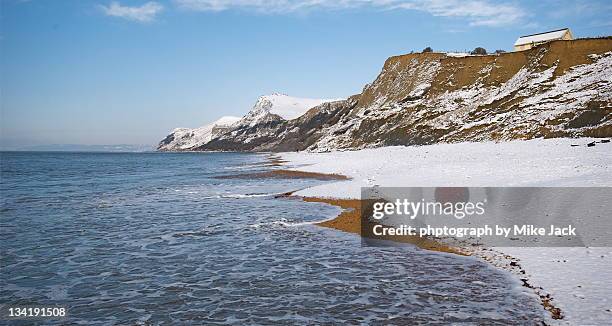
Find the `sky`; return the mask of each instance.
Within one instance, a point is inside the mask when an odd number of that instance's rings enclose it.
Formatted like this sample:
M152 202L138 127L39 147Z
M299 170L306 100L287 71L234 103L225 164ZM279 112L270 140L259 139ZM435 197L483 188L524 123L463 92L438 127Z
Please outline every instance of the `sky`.
M54 144L155 144L176 127L199 127L226 115L242 116L251 108L258 96L278 92L298 97L340 98L359 93L379 73L386 58L431 46L436 51L465 51L480 46L490 51L501 49L509 51L518 36L567 27L578 37L612 35L612 1L380 0L171 0L164 1L110 0L0 0L0 143L2 147Z

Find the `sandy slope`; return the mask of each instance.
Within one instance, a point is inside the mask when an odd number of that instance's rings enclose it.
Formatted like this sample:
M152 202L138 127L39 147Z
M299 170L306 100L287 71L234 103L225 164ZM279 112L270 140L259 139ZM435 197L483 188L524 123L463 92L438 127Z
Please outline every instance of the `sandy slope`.
M388 147L355 151L323 153L283 153L282 158L290 162L292 168L312 172L345 174L353 180L337 182L302 190L296 195L344 198L360 198L360 187L367 186L579 186L612 186L612 168L609 163L612 156L612 143L598 144L594 147L585 146L594 139L539 139L526 141L443 144L415 147ZM496 248L519 259L533 286L541 287L554 298L554 304L563 310L565 317L560 324L605 324L612 320L612 276L612 248Z

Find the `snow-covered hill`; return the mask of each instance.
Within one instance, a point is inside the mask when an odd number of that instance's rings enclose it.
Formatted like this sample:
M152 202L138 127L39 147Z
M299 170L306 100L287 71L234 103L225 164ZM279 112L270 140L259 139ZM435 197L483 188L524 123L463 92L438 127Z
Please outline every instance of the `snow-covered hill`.
M473 141L505 141L518 139L581 137L612 137L612 37L550 42L528 50L494 55L457 57L441 53L419 53L395 56L388 59L378 77L360 93L345 100L323 104L294 120L271 119L275 114L264 114L255 125L247 125L198 149L205 150L267 151L326 151L400 145L419 145ZM249 121L262 110L254 110L243 119Z
M201 146L209 142L214 138L220 135L228 130L230 126L240 120L240 118L231 116L225 116L212 123L195 129L185 128L176 128L165 138L160 142L157 149L161 151L179 151L188 150L194 147Z
M250 150L262 143L267 143L273 140L277 135L277 127L292 121L296 121L321 110L325 111L324 106L335 103L342 103L343 99L316 99L292 97L284 94L276 93L259 97L252 109L236 123L232 125L229 131L208 143L199 147L193 149L198 150L209 150L232 151Z
M261 123L272 120L291 120L300 117L310 109L321 104L328 102L340 100L341 99L316 99L292 97L284 94L274 93L275 94L260 96L253 107L234 127L253 127Z
M284 94L274 93L270 95L260 96L250 111L241 118L226 116L210 124L196 129L178 128L160 142L157 149L161 151L183 151L198 150L217 138L227 141L228 139L235 143L248 143L251 135L261 136L256 131L303 116L310 109L324 103L343 100L341 99L317 99L292 97ZM220 148L220 150L234 150L230 148ZM240 136L250 135L246 138Z
M525 51L489 55L460 57L443 53L415 53L391 57L385 63L379 76L360 93L343 100L302 99L276 94L260 97L253 108L225 133L200 146L185 148L206 151L327 151L401 145L419 145L473 141L505 141L517 139L587 137L612 137L612 37L550 42Z

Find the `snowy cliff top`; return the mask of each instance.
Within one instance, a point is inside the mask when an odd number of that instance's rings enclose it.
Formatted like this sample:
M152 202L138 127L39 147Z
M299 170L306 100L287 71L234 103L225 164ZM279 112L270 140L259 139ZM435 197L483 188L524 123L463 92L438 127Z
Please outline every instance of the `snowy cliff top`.
M302 98L294 97L279 93L275 93L268 95L260 96L253 107L236 125L242 126L247 125L252 126L256 125L265 119L269 114L276 115L285 120L290 120L298 118L310 109L323 103L336 101L342 99L322 99Z
M224 116L214 122L212 123L216 126L221 127L227 127L241 119L239 117L231 116Z
M275 114L286 120L291 120L299 117L311 108L327 102L335 101L341 99L317 99L293 97L283 94L276 93L269 95L261 96L256 103L255 108L259 105L268 107L270 113Z

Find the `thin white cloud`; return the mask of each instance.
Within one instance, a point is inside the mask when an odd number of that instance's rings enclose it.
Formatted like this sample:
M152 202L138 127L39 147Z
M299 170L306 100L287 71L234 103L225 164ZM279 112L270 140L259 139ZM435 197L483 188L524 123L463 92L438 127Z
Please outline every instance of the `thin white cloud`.
M519 21L526 16L525 12L519 7L514 5L499 3L493 3L483 0L471 0L467 1L455 0L429 0L425 1L398 1L403 3L395 5L399 8L412 9L427 12L435 16L452 17L467 18L471 26L499 26L510 25Z
M494 2L487 0L173 0L180 8L197 11L220 11L236 9L266 14L281 14L313 9L332 9L337 10L367 7L385 10L415 10L425 12L435 16L464 18L471 26L504 26L519 22L526 17L525 11L520 7L514 4Z
M108 6L100 5L101 10L107 15L110 16L122 18L134 21L143 22L149 22L154 21L158 13L163 10L163 6L156 2L148 2L140 6L124 6L116 1L112 1Z
M255 11L259 13L274 14L279 14L293 12L303 9L314 8L339 8L352 6L352 1L306 0L254 0L175 0L179 7L186 9L198 11L221 11L233 9L239 9Z

